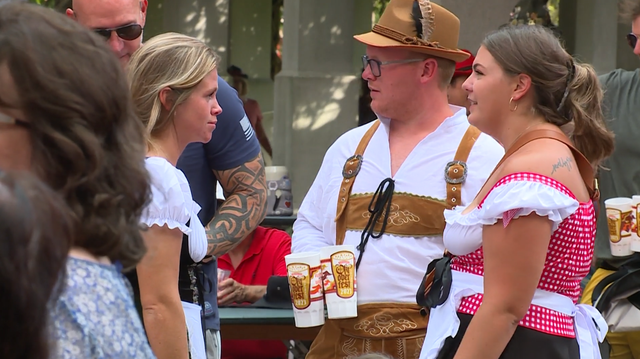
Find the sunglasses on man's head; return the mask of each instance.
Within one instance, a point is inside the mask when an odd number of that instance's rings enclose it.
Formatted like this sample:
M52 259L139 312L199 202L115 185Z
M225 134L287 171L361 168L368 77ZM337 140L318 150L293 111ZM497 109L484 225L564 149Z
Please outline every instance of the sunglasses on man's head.
M93 31L100 35L108 40L111 36L112 32L115 32L119 38L128 41L134 40L140 37L142 33L143 29L141 25L137 24L130 24L119 27L110 29L94 29Z
M636 46L638 41L638 37L634 33L630 33L626 36L628 44L631 48L635 49Z

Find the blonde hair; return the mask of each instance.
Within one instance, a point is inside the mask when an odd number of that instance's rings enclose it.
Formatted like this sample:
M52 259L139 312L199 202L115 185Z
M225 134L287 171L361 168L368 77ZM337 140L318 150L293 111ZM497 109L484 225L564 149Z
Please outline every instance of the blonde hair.
M188 99L196 86L212 71L217 68L219 61L218 55L202 41L192 37L176 33L165 33L152 38L133 54L128 65L128 77L136 113L146 128L147 144L149 149L154 147L153 140L157 134L162 133L171 123L176 107ZM172 108L167 112L163 110L163 106L160 100L160 92L168 86L175 95Z

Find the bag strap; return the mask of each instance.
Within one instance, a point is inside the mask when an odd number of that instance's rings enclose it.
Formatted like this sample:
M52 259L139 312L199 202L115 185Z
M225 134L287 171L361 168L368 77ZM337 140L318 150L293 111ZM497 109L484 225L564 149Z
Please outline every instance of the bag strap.
M476 141L479 137L481 133L475 126L469 126L462 139L455 154L453 161L448 162L445 168L445 176L447 199L446 197L447 204L451 207L455 207L461 203L461 188L467 177L468 167L466 163L469 155Z
M625 276L629 271L623 267L619 270L610 274L604 278L594 287L591 300L595 308L601 311L605 310L604 309L603 301L601 297L605 289L611 284Z
M346 216L344 213L352 188L356 176L360 170L362 165L364 152L370 141L380 124L380 120L376 120L370 128L366 132L360 141L356 149L355 154L347 159L344 165L342 174L343 178L339 192L339 196L337 204L337 210L335 219L336 225L336 245L341 245L343 244L346 232Z
M593 306L602 312L605 310L611 295L615 295L615 293L612 294L610 289L614 289L614 292L619 290L619 288L614 288L614 283L616 283L624 278L628 275L632 274L636 276L640 273L640 257L636 253L630 258L621 263L618 268L614 269L614 272L608 275L599 282L594 288L591 299ZM615 287L619 287L616 284Z
M540 139L553 139L563 143L570 148L576 161L577 166L591 199L597 203L599 200L600 194L591 164L581 152L576 149L565 134L561 131L545 129L540 129L527 132L517 138L513 145L511 145L488 178L491 178L498 168L503 164L505 160L516 152L525 145L533 141ZM486 181L479 193L483 191L487 184Z

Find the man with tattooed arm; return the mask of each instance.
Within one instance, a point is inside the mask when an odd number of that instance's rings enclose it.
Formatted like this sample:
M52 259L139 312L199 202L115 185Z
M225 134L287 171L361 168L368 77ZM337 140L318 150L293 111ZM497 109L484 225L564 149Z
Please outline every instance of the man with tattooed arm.
M188 145L178 162L177 167L184 172L189 182L194 200L202 206L199 217L203 224L210 223L206 228L209 245L208 255L212 259L203 265L204 272L213 285L209 292L205 283L204 306L207 353L208 359L219 358L219 337L217 333L220 327L217 305L218 284L217 279L217 258L230 251L254 230L266 215L266 187L264 165L260 150L260 145L244 112L243 105L236 92L223 80L219 78L217 98L223 111L218 117L218 126L213 133L212 139L208 144L195 143ZM226 198L216 213L216 181L222 185Z
M217 126L209 143L194 143L186 147L176 166L184 172L189 182L194 200L202 207L198 217L207 228L209 247L207 257L198 267L196 282L201 296L197 300L203 306L206 331L205 336L208 359L216 359L220 357L219 317L217 307L217 258L232 249L256 228L266 215L266 187L264 166L259 143L244 112L243 105L235 90L219 77L217 99L223 111L218 117ZM67 9L67 15L80 23L104 36L107 42L124 67L128 64L131 54L141 47L148 0L73 0L72 9ZM217 209L216 186L218 181L223 188L226 196L225 202ZM180 287L191 284L180 282Z

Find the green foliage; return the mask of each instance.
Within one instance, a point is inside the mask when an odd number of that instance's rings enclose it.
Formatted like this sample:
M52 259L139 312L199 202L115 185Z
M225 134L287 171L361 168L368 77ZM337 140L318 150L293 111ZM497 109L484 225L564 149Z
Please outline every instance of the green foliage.
M559 23L559 4L560 0L549 0L547 4L549 11L552 23L558 25Z
M374 23L377 23L379 19L390 0L373 0L373 19ZM560 0L549 0L547 4L549 11L552 23L557 25L559 22L559 4ZM508 13L506 13L504 17L508 18Z
M374 0L373 5L373 23L377 23L379 19L390 0Z

